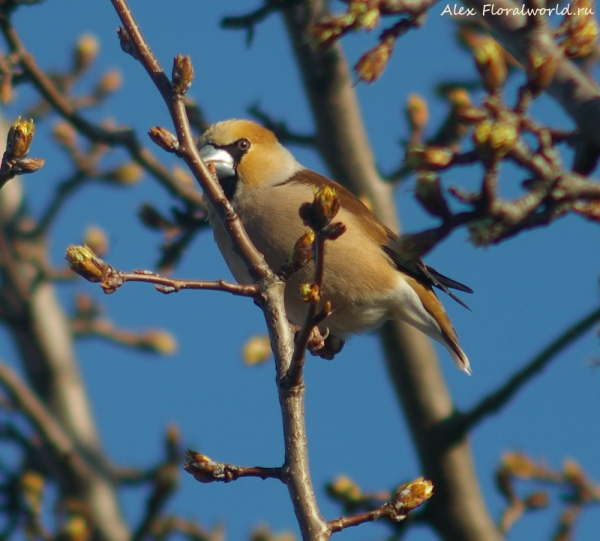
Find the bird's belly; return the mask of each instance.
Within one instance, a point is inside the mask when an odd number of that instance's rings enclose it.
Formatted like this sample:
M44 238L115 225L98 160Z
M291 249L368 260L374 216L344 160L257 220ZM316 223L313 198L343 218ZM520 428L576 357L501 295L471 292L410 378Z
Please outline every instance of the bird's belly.
M347 233L337 239L326 243L324 262L325 270L320 302L331 301L333 313L319 326L323 329L328 328L331 333L341 339L345 339L348 335L367 331L377 327L393 316L393 288L397 280L397 274L378 245L371 242L358 243ZM266 237L261 233L269 227L258 219L246 226L247 232L258 250L262 253L271 269L276 272L292 254L294 244L306 230L301 221L285 222L282 215L276 222L280 224L281 230L277 236ZM288 279L285 290L285 302L288 319L299 326L304 322L307 306L300 297L299 288L302 283L314 282L314 266L312 261ZM213 222L215 238L234 277L241 283L250 283L251 279L239 258L232 252L230 243L221 225ZM239 212L243 220L243 212Z
M375 291L360 286L358 278L351 273L345 276L328 269L326 264L321 297L320 309L326 301L331 301L332 313L323 322L320 326L323 331L326 327L334 335L344 340L348 335L368 331L378 327L393 316L391 307L393 292ZM301 299L299 293L299 287L301 283L313 281L313 268L311 264L296 275L292 276L286 285L285 296L286 311L291 322L299 325L303 323L306 315L307 305Z

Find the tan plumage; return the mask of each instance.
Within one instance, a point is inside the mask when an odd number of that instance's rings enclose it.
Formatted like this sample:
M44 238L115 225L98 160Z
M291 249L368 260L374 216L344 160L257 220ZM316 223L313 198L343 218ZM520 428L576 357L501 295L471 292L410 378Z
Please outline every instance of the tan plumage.
M444 345L459 368L470 374L469 361L459 345L456 333L443 307L432 288L437 287L449 293L448 287L471 293L469 288L443 276L421 262L404 260L397 251L397 236L386 227L352 194L342 186L300 165L289 151L280 144L272 132L253 122L245 120L229 120L212 125L200 138L199 144L204 161L213 163L225 192L243 222L252 241L274 271L279 269L291 255L295 242L306 231L298 212L302 203L313 201L315 188L325 185L336 187L341 206L335 220L343 222L347 229L340 238L326 243L324 260L325 270L321 298L332 302L333 312L320 326L343 341L348 335L374 328L389 319L400 319L412 325ZM301 325L306 307L298 295L298 285L312 280L313 268L310 264L289 279L285 292L286 309L291 322ZM215 239L232 273L239 282L247 284L251 281L246 269L231 249L230 243L219 221L211 217Z

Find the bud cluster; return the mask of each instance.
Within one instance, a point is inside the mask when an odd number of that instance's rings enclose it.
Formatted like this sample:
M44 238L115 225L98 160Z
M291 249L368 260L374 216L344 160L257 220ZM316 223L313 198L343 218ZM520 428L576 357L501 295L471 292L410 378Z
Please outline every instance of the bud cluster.
M598 24L594 16L594 4L592 0L574 0L566 16L557 31L557 35L565 39L559 45L567 57L574 58L584 58L592 53L599 34Z
M484 120L476 125L473 134L473 138L477 152L481 159L487 164L504 157L513 149L519 138L519 131L516 119L509 117L495 120L489 119Z
M309 227L321 238L329 240L335 240L345 232L345 226L340 222L330 223L338 212L340 207L339 197L335 188L328 186L323 186L317 190L312 203L304 203L300 208L299 214L305 225Z
M14 176L36 172L44 165L44 159L40 158L27 158L29 153L35 130L35 126L33 120L26 121L19 117L16 122L11 125L7 137L7 143L0 168L0 187Z
M346 12L342 14L325 16L319 20L309 28L308 33L309 38L314 48L319 49L326 49L330 47L341 37L345 34L351 31L361 29L371 30L378 24L380 17L380 11L377 5L379 3L371 0L350 0L348 3L348 8Z

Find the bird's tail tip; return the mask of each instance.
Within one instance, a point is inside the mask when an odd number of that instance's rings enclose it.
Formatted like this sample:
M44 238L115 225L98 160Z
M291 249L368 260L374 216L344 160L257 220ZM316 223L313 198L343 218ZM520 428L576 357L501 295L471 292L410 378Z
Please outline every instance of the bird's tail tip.
M454 348L454 344L448 344L447 348L451 356L454 363L458 369L464 372L471 377L472 373L471 366L468 358L461 348L457 346Z

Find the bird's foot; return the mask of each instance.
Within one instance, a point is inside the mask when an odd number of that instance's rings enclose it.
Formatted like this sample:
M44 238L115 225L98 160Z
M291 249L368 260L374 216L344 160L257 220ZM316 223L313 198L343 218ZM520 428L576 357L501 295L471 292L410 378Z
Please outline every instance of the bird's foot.
M337 337L330 334L328 328L324 333L317 327L313 327L307 346L307 350L311 353L311 355L320 357L326 360L331 360L343 349L345 342ZM291 324L292 329L295 334L295 339L296 339L301 328L299 325Z
M308 351L314 356L320 357L326 360L332 360L335 356L338 353L343 349L345 342L335 336L330 335L328 329L324 336L317 327L315 327L312 334L307 347Z

